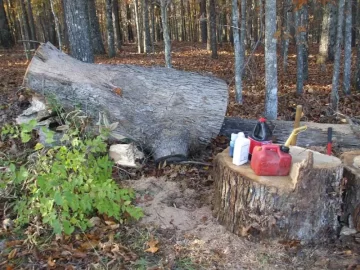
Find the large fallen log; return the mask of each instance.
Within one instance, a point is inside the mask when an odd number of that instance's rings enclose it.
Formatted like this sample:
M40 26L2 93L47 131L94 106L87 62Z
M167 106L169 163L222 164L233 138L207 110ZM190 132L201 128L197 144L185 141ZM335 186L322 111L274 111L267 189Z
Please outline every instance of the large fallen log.
M96 118L100 112L105 112L111 122L119 122L116 132L134 140L151 151L156 160L183 158L188 155L189 150L194 150L210 142L212 138L218 135L226 112L228 97L228 88L225 82L212 76L206 76L195 73L160 67L144 67L129 65L115 65L91 64L80 62L61 52L49 42L39 47L27 69L24 80L25 86L41 94L48 95L54 95L63 107L79 107L88 114Z
M301 125L305 125L309 128L304 132L300 133L297 137L297 145L302 147L317 146L327 146L327 131L328 127L333 127L333 140L337 146L345 148L360 148L360 140L359 135L354 132L354 128L348 124L324 124L309 122L301 122ZM233 133L243 132L247 134L251 133L258 120L243 119L235 117L226 117L221 128L220 134L229 137ZM268 121L273 130L274 139L277 143L282 144L287 140L293 129L293 122L287 121Z

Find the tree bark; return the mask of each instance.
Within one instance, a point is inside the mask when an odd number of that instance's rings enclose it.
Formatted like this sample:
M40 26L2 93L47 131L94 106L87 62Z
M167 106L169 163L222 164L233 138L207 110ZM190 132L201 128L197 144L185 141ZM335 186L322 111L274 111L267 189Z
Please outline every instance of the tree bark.
M302 32L303 38L303 43L302 47L303 55L303 72L304 80L308 80L308 46L309 42L308 38L309 28L309 10L308 3L306 3L303 5L302 14L302 24L305 32Z
M338 109L339 96L338 91L339 80L340 70L341 45L341 41L343 36L342 33L343 24L344 18L344 4L345 0L339 0L338 5L337 33L336 48L335 46L336 51L334 61L334 67L332 83L331 98L331 105L332 114L336 113Z
M144 50L142 41L141 37L141 33L139 9L138 0L133 0L134 2L135 21L136 24L137 40L138 53L143 53Z
M106 0L106 28L107 32L108 52L108 56L111 58L115 56L116 54L115 47L114 30L112 14L113 8L113 0Z
M344 71L343 86L343 90L346 95L350 95L351 72L351 57L352 43L352 1L348 0L345 5L345 23L344 44Z
M302 7L298 7L295 12L295 20L296 38L297 58L297 70L296 72L297 76L296 91L299 96L303 93L304 77L304 61L303 44L304 40L303 39L304 36L302 32L303 25L302 24L302 17L301 15L302 11Z
M289 176L277 177L256 176L248 164L237 166L233 165L227 149L223 152L217 155L214 161L213 176L215 183L214 187L215 191L213 203L213 213L217 220L230 231L240 236L256 233L259 238L281 238L291 240L298 240L308 243L321 243L336 239L339 226L337 218L341 203L341 194L339 186L343 171L342 163L338 158L325 155L298 147L289 147L293 159L292 168Z
M209 15L210 21L210 31L211 49L211 57L214 59L218 58L217 47L216 22L216 17L215 0L209 0L210 16Z
M206 15L207 31L207 51L211 52L211 29L210 6L210 0L206 0Z
M115 37L115 45L117 50L120 50L122 45L122 37L120 23L119 9L119 5L118 0L113 0L113 7L112 12L113 26Z
M31 40L37 40L35 28L35 24L33 14L31 2L30 0L27 0L27 13L29 25L30 32L30 36ZM37 44L35 43L31 43L31 47L34 49L37 48Z
M269 120L273 120L277 118L277 108L278 104L277 97L277 90L278 86L277 77L277 39L275 38L276 28L276 1L266 0L265 3L265 30L266 28L265 37L265 85L266 89L265 104L265 115Z
M24 85L41 94L54 95L64 108L70 108L78 106L95 120L98 116L100 111L107 115L111 123L119 122L115 131L134 140L153 153L156 160L160 160L168 156L187 156L189 152L196 151L204 145L208 144L213 137L217 135L221 127L226 111L228 99L228 89L225 81L209 76L202 76L196 73L180 71L173 69L155 67L147 68L138 66L122 65L99 65L82 63L59 51L49 43L40 46L28 67L24 80Z
M30 29L28 19L26 14L26 10L24 0L19 0L21 13L20 18L21 16L21 22L23 31L23 38L26 40L30 40L31 38L30 33ZM31 47L30 43L28 42L24 42L24 48L26 52L25 52L27 56L27 59L29 59L29 51Z
M71 55L75 58L84 62L90 63L94 62L94 58L91 41L90 28L89 20L88 15L88 6L86 0L65 0L65 9L66 21L68 32Z
M61 52L62 48L62 40L60 28L59 20L54 8L54 0L50 0L51 10L53 14L55 22L56 31L58 39L59 49Z
M165 56L165 65L167 68L171 68L172 66L171 53L171 44L169 32L168 23L168 10L167 12L168 6L168 0L160 0L161 2L161 14L163 33L164 44Z
M200 22L201 38L201 42L203 43L207 43L207 22L206 17L207 19L206 8L206 0L200 0Z
M360 0L358 0L357 7L357 33L356 38L357 36L357 56L356 71L355 86L357 91L360 91Z
M238 4L237 0L232 0L232 20L233 38L234 47L235 65L235 89L236 101L237 103L242 104L242 71L241 67L243 66L243 60L241 57L241 52L240 37L238 29L239 27L239 13Z
M184 4L184 0L181 0L180 3L181 20L181 41L185 41L187 40L186 25L185 8Z
M286 0L286 4L284 8L284 16L285 20L284 24L285 24L283 44L282 49L283 47L283 67L284 73L287 73L288 59L288 52L290 36L290 24L292 5L292 1L290 0Z
M142 0L142 4L143 8L142 7L143 15L143 27L144 45L144 52L146 53L150 53L151 51L151 41L150 32L149 15L148 4L148 0Z
M244 72L245 54L245 48L246 30L246 0L240 0L241 11L240 34L240 50L241 64L242 62L240 69L241 67L241 77L243 77Z
M14 45L14 41L10 31L10 29L7 17L5 11L3 0L0 0L0 45L6 48L9 48Z
M329 40L330 20L330 12L332 4L333 3L326 3L324 7L323 17L322 22L322 26L320 43L319 50L319 55L320 59L318 61L321 65L325 64L326 61L328 57L329 51Z
M343 203L341 220L340 221L346 224L349 228L354 228L358 231L360 231L360 151L352 151L350 152L346 152L341 155L341 159L344 165L344 178Z
M95 0L88 0L88 7L89 17L90 27L91 37L93 52L96 54L105 54L105 48L102 39L99 22L98 17L96 13L96 9Z
M330 9L330 20L329 39L328 59L328 60L333 61L334 61L335 57L337 33L337 28L338 22L337 24L338 13L338 9L337 11L338 5L336 4L336 0L335 2L329 1Z

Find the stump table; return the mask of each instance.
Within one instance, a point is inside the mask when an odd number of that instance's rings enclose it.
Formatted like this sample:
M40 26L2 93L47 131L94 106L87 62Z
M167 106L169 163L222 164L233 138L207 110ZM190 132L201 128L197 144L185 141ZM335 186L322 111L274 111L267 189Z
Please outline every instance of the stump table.
M291 171L289 176L282 177L274 176L256 176L248 163L241 166L233 165L227 149L217 155L214 161L213 175L215 183L215 192L213 202L213 213L220 223L233 233L242 236L255 233L261 237L280 237L284 239L294 239L306 242L324 242L335 237L338 229L338 216L341 205L340 184L343 172L342 162L338 158L321 154L313 151L298 147L291 147L290 152L293 158Z

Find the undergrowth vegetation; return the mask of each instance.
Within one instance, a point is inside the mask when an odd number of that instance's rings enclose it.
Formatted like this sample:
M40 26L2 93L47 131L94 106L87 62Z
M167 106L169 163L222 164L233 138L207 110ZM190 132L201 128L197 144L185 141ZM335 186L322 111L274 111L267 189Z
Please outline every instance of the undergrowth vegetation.
M36 132L32 131L37 128L37 123L34 119L25 124L18 125L8 124L1 128L1 142L21 145L23 149L31 153L22 159L18 159L18 153L0 153L0 192L3 198L9 198L15 214L14 221L18 228L25 226L34 222L40 222L57 234L64 233L68 235L79 229L83 231L92 226L90 219L95 216L103 214L114 219L120 223L133 219L138 219L143 215L141 209L136 207L131 203L135 196L133 189L119 187L112 177L113 162L109 159L106 140L108 134L93 135L89 132L84 132L86 123L85 118L77 113L71 113L61 118L61 125L57 128L64 133L59 142L54 139L55 132L44 128L42 130L46 137L44 145L39 142L29 149L29 141L36 140Z

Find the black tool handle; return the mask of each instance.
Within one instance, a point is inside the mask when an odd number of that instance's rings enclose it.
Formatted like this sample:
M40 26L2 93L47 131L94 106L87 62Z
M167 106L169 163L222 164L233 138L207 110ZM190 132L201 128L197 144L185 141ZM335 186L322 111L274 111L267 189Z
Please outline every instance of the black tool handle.
M332 142L332 135L333 131L332 127L329 127L328 130L328 137L327 142L330 143Z

